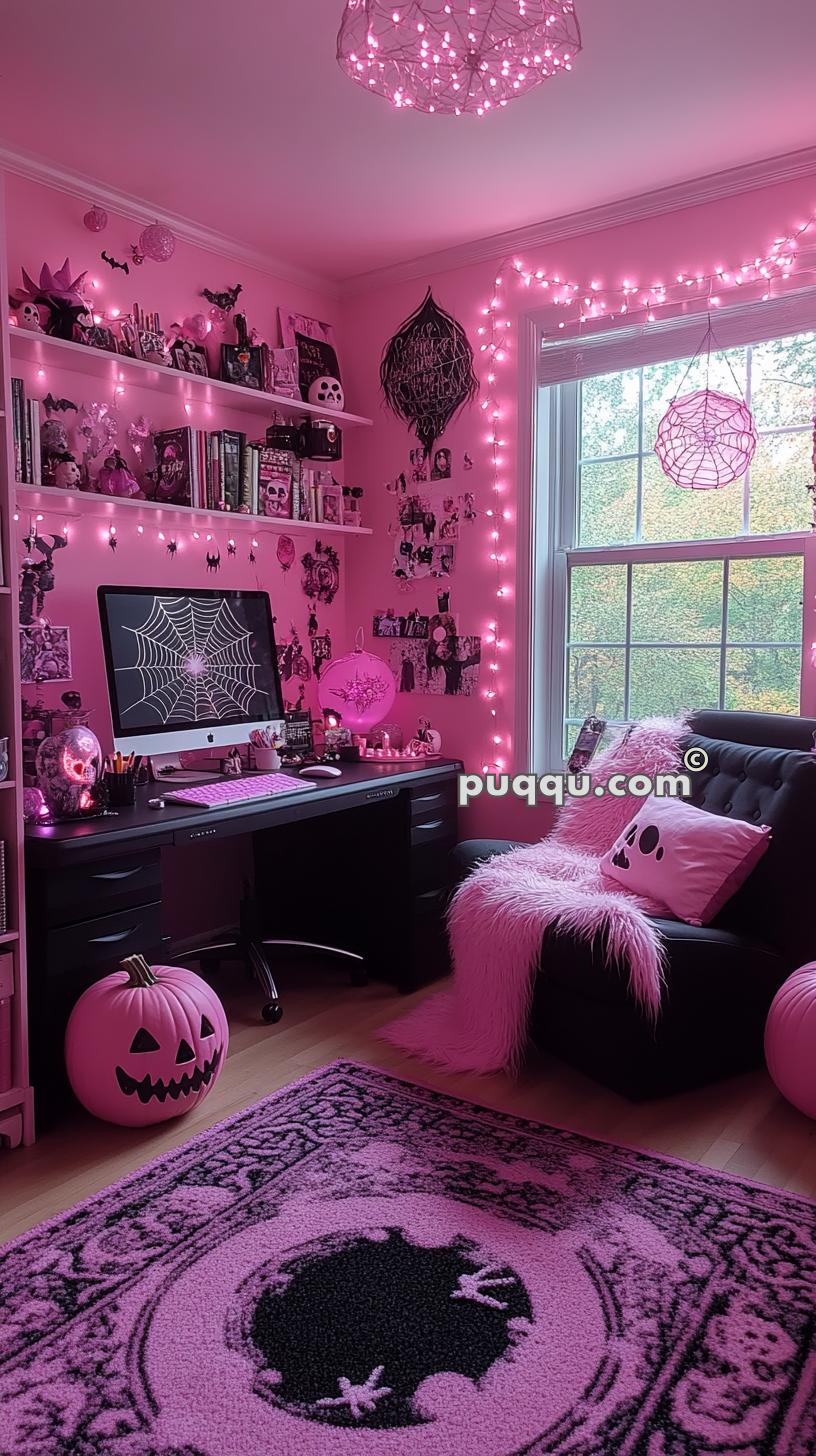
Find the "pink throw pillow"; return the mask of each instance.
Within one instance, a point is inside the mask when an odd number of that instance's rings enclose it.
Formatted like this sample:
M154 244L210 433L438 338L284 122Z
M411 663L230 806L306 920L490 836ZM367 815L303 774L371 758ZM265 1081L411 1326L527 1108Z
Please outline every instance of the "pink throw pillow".
M758 826L706 812L681 799L649 797L643 800L633 818L601 860L601 873L633 892L663 904L674 917L693 925L708 925L748 877L769 846L771 831L767 825Z

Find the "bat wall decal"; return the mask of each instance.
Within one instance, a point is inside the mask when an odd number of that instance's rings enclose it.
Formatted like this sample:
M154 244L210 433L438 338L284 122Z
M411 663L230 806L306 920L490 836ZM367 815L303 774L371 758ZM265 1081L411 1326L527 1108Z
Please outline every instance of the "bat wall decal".
M102 251L101 255L101 259L107 263L114 270L118 269L124 271L125 275L129 275L130 268L127 262L121 262L109 255L106 251Z

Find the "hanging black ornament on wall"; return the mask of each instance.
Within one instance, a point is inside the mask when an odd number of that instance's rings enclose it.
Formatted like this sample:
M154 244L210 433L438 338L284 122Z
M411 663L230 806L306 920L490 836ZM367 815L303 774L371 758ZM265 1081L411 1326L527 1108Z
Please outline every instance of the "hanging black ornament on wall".
M460 409L475 398L478 392L478 381L473 369L473 352L464 329L451 315L437 305L429 288L421 306L409 317L387 345L383 353L380 369L381 386L387 405L401 419L414 429L427 454L431 453L434 444Z

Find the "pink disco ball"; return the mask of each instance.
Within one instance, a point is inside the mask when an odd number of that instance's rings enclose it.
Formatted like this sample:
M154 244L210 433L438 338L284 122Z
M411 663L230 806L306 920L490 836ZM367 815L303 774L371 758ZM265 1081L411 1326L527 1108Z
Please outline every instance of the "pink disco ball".
M743 476L753 457L757 446L756 427L750 410L742 400L708 389L702 389L672 401L658 428L655 450L665 475L684 489L711 490L720 489Z
M816 963L809 963L790 976L778 991L771 1005L765 1032L765 1055L769 1073L781 1094L807 1116L816 1119Z
M397 684L390 667L380 658L361 648L341 658L336 659L321 669L318 691L318 699L322 710L331 710L340 714L342 726L356 733L365 733L386 717L395 699Z
M106 211L97 205L93 205L83 217L84 226L90 231L94 233L100 233L107 227L108 221L108 215Z
M143 230L139 239L139 252L145 257L157 262L168 261L175 251L176 241L175 237L171 230L162 224L154 223Z

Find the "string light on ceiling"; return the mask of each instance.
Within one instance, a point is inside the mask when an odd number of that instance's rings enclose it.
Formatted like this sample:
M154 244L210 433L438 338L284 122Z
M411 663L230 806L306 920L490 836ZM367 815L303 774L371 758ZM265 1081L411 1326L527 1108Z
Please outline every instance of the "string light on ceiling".
M396 108L451 115L472 114L482 116L537 87L551 77L570 69L581 48L581 33L572 0L404 0L348 0L338 36L337 58L342 69L355 83L387 99Z

